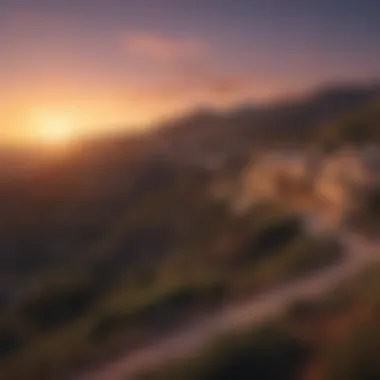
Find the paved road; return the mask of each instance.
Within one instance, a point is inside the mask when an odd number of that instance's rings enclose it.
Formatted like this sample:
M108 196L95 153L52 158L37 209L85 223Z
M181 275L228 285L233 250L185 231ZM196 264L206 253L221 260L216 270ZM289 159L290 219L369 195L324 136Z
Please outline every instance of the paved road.
M340 232L340 238L345 248L345 257L340 263L306 278L300 279L277 288L242 304L228 307L190 326L184 327L168 336L156 341L149 346L140 349L105 365L100 369L83 375L77 380L129 380L136 379L147 369L151 369L176 359L184 358L217 336L228 331L261 322L284 311L289 303L297 298L318 296L337 286L343 281L354 276L362 271L364 267L376 259L380 244L372 243L362 237L346 232Z

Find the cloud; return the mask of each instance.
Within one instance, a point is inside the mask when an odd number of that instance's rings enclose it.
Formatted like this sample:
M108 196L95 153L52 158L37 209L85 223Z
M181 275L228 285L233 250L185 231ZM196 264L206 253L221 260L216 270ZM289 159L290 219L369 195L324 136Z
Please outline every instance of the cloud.
M166 63L186 61L199 58L205 54L207 50L205 44L199 40L190 38L170 37L156 34L144 33L134 33L124 36L123 42L127 52L134 55L147 60L157 62Z
M223 98L227 98L246 91L246 90L251 88L252 84L248 78L236 78L230 77L232 78L222 78L214 80L209 83L207 88L210 93L218 97Z

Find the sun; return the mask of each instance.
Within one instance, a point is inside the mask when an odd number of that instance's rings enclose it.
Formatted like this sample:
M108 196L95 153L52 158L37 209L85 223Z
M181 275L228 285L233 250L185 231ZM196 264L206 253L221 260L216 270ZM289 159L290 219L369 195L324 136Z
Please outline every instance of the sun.
M36 138L41 142L51 145L64 145L68 143L74 139L75 135L75 125L73 121L70 117L62 115L55 115L45 115L36 120Z

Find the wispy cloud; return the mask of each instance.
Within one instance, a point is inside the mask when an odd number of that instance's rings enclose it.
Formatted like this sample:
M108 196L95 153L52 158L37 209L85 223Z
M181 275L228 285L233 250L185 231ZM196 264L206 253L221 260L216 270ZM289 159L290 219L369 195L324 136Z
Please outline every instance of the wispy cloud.
M168 63L185 61L201 57L207 52L205 44L200 40L189 38L171 37L150 33L145 33L135 33L127 34L123 39L123 44L128 53L132 54L144 59L156 62Z

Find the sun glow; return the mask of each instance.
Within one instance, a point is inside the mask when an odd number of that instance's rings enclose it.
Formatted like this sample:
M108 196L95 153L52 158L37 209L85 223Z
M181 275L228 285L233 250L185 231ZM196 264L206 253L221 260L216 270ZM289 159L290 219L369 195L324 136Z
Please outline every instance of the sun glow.
M69 117L62 115L56 114L58 115L53 114L51 115L46 115L42 116L36 120L36 133L35 137L42 142L55 145L59 144L65 144L69 142L74 139L75 135L75 124L73 120Z
M78 140L79 140L83 132L83 125L85 125L85 119L78 114L67 109L39 108L41 109L35 109L25 116L24 126L25 124L23 139L25 143L30 144L44 146L47 148L61 148L70 146Z

